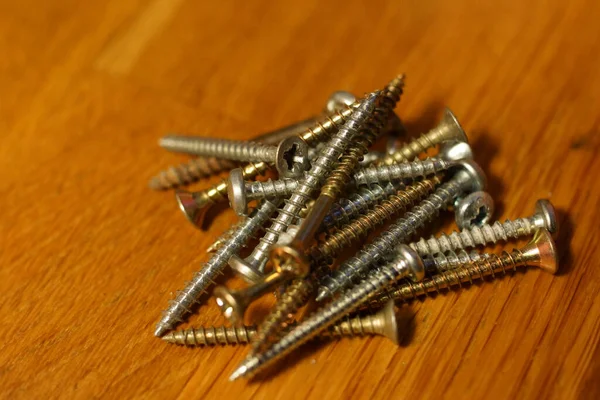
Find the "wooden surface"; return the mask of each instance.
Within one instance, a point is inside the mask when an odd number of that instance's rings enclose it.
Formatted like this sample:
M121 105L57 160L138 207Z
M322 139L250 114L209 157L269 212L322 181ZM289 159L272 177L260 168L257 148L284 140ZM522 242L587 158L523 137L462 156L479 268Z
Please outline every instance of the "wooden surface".
M0 392L4 398L275 398L463 398L598 398L600 373L599 229L600 61L599 1L540 1L466 2L419 1L323 2L312 0L292 3L261 1L204 3L180 0L34 1L0 2L0 211ZM153 327L170 298L206 258L204 248L236 218L230 210L217 216L205 234L192 228L179 213L171 192L155 193L146 188L148 178L161 168L186 159L157 148L157 138L170 131L243 139L319 112L331 91L345 89L360 94L380 87L398 72L407 73L407 88L398 110L412 135L435 126L445 104L459 116L488 175L501 219L529 215L537 198L548 197L560 211L560 274L554 277L535 270L420 301L401 309L403 343L399 348L382 338L348 340L304 348L279 366L280 372L259 380L230 383L226 379L247 352L243 347L192 349L168 346L152 336ZM191 319L194 325L224 322L212 302Z

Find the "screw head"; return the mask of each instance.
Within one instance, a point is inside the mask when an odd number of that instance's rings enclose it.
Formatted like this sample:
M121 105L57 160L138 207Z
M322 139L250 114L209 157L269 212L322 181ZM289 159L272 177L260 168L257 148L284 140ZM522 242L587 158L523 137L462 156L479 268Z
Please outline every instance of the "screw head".
M175 193L176 200L180 209L189 221L197 228L201 229L207 212L210 207L208 203L199 204L199 200L195 193L190 192L183 190L177 190Z
M468 143L468 139L464 131L453 112L449 108L445 108L444 113L440 126L445 128L444 141L455 141L464 142Z
M418 253L408 246L404 244L398 245L397 251L400 258L406 262L407 268L407 275L411 280L416 281L420 281L424 278L425 272L425 268L422 260Z
M535 208L535 214L539 216L543 219L545 227L555 238L559 231L559 224L555 208L548 199L540 199L536 201Z
M290 272L299 277L305 277L310 271L310 262L300 251L289 245L275 245L272 250L270 259L272 260L273 268L278 272Z
M555 243L549 231L545 229L539 229L536 232L532 240L526 246L521 249L524 258L528 264L539 266L543 270L552 274L556 273L558 269L558 255Z
M331 94L326 104L324 111L325 113L332 114L338 111L342 110L355 103L357 99L353 94L347 91L339 90L341 91L336 91Z
M232 323L237 324L242 323L245 311L247 305L244 299L235 291L223 286L217 286L213 292L216 302L224 317Z
M471 160L464 160L455 167L450 169L455 173L455 176L463 179L467 185L464 192L473 193L471 192L483 191L487 185L487 179L485 174L479 165L475 161Z
M310 163L308 155L308 146L304 140L296 136L295 136L284 139L278 146L276 156L275 164L281 178L300 178L304 172L310 168Z
M470 146L467 142L455 141L446 141L441 144L437 156L439 158L446 161L458 161L469 160L473 159L473 154L472 150Z
M231 268L235 274L239 276L247 282L251 284L256 284L264 279L264 275L258 271L249 263L238 256L234 255L229 259L228 263Z
M400 345L399 328L398 330L397 319L393 300L389 300L385 305L382 310L377 313L376 318L379 321L381 321L382 330L382 334L390 340L396 345Z
M230 171L227 183L227 192L230 206L237 215L244 216L248 215L247 199L246 197L245 182L242 168L235 168Z
M455 211L455 219L456 223L460 229L467 229L476 226L481 226L488 223L492 218L494 211L494 201L490 194L482 191L478 191L470 194L458 201Z

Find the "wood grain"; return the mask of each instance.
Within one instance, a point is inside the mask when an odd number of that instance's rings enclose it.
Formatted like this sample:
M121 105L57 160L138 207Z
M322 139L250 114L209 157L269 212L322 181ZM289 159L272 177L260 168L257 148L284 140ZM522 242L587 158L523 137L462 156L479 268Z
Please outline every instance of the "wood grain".
M301 2L222 2L111 0L93 2L26 0L0 3L0 129L3 138L0 148L0 264L0 392L4 398L329 398L598 398L600 394L600 265L598 261L600 207L598 181L600 134L600 4L596 1L515 1L493 2L441 1ZM534 270L420 301L401 309L403 344L398 348L381 338L347 340L307 347L279 365L279 372L258 380L229 383L226 379L247 351L241 347L190 349L168 346L152 336L152 328L173 292L180 288L205 259L204 248L235 219L230 210L217 215L206 232L195 231L179 213L170 193L155 193L146 188L147 179L161 168L185 159L160 150L155 141L169 130L242 139L319 112L330 92L344 88L358 94L377 88L399 72L407 73L407 88L398 110L412 135L434 126L445 104L453 109L469 134L478 160L488 172L500 219L528 215L536 199L548 196L560 211L561 273L555 277ZM213 304L206 304L191 324L219 324L223 322Z

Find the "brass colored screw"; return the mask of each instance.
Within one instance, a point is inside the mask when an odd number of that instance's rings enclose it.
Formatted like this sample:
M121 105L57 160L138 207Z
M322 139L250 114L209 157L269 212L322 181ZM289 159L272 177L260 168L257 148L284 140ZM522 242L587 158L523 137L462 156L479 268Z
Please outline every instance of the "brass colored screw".
M178 165L172 166L160 172L149 180L149 187L154 190L165 190L192 183L204 178L212 176L221 172L235 168L238 164L232 161L213 157L198 157Z
M500 255L485 254L468 262L417 283L409 282L403 282L382 292L380 296L375 299L370 304L375 306L383 304L391 299L395 300L406 301L425 295L455 286L461 287L463 283L480 280L487 276L495 278L499 275L504 275L511 270L516 271L517 267L536 266L549 273L554 274L558 271L558 256L555 244L549 232L545 229L539 229L535 234L533 239L521 249L514 249L510 253L505 251ZM460 257L454 253L452 257ZM462 253L463 258L467 253Z
M252 354L244 360L240 367L229 377L231 381L243 376L251 376L276 360L288 354L301 345L317 335L323 330L335 323L348 313L358 308L372 296L376 294L384 287L401 278L410 276L414 280L422 280L424 275L424 266L419 256L406 245L401 245L404 249L404 259L391 263L369 275L362 283L356 286L351 290L344 292L341 296L319 310L293 329L276 343L264 352L259 354Z
M421 238L418 242L411 243L410 246L421 255L441 253L452 250L469 248L490 243L495 243L501 240L505 241L511 238L515 239L524 236L532 235L537 229L546 229L553 235L557 234L558 230L558 221L556 216L556 212L550 201L545 199L539 199L535 205L535 213L529 217L525 218L520 218L513 221L507 219L504 223L496 222L492 225L485 224L479 227L475 226L471 228L460 231L455 231L448 235L442 233L438 237L433 236L428 239Z
M386 304L382 310L374 314L350 318L346 318L322 333L319 338L331 338L376 335L384 336L397 344L399 343L397 323L393 300ZM172 332L162 337L163 340L169 343L194 347L201 346L244 344L254 341L257 335L256 326L226 327L222 326L216 327L205 327L193 328ZM294 328L298 323L293 321L287 325L286 330Z
M446 107L442 121L436 127L405 145L400 148L395 152L388 155L377 162L378 165L400 163L410 161L428 149L444 142L452 141L463 142L468 142L468 139L454 114Z

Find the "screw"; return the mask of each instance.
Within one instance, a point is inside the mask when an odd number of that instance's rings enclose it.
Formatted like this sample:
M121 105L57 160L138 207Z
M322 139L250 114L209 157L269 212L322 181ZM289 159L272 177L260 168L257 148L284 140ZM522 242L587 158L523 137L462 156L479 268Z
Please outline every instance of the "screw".
M157 325L155 333L156 336L161 336L169 330L173 328L176 323L182 321L182 317L189 313L193 304L195 304L200 296L213 281L215 277L221 273L230 257L237 252L268 219L270 215L277 207L277 202L264 201L254 212L252 216L245 221L231 238L216 251L203 267L177 296L165 312L162 318Z
M352 106L357 100L355 96L351 93L347 91L340 90L332 93L329 98L324 109L324 113L331 114L337 111L345 109L345 106Z
M376 335L384 336L398 345L399 341L396 316L393 301L389 301L382 310L374 314L345 319L332 326L320 335L321 338L353 337L357 336ZM163 340L169 343L194 347L201 346L244 344L254 341L257 336L257 329L255 325L250 326L228 327L221 326L217 327L205 327L193 328L172 332L162 337ZM298 322L292 321L287 325L287 331L296 326Z
M403 146L393 153L388 155L378 162L380 164L391 164L405 162L411 160L428 149L446 141L455 141L468 143L468 140L463 130L455 116L447 107L441 122L434 128L428 132L422 135L418 138Z
M209 206L224 200L227 193L227 181L223 180L209 188L198 192L192 193L184 191L178 191L176 195L180 208L189 221L197 227L201 228L205 216ZM325 121L317 121L313 127L307 128L305 132L298 136L310 146L314 145L325 140L341 126L353 112L358 103L355 103L342 111L338 111L334 115L325 117ZM262 162L258 163L249 163L242 167L244 179L252 179L267 172L270 166L267 163Z
M250 355L230 377L231 381L243 376L251 376L276 360L288 354L329 326L335 323L345 315L356 309L382 288L403 277L409 277L413 280L422 280L424 275L424 267L420 258L409 246L404 246L405 257L397 262L388 264L380 270L376 271L352 290L344 292L340 297L322 308L288 333L284 337L263 353Z
M554 242L549 232L543 228L536 231L533 239L521 249L515 249L509 253L505 251L500 255L490 254L483 254L481 258L472 260L459 266L428 278L417 284L413 283L403 282L390 290L385 291L373 301L372 305L387 303L390 299L406 301L422 295L438 292L442 289L456 285L460 286L464 283L482 279L487 276L494 278L498 275L505 275L508 270L516 271L517 267L522 267L527 265L536 266L549 273L556 274L558 267L558 256ZM458 257L455 253L452 257ZM463 259L466 253L462 255Z
M458 161L447 161L433 158L405 163L370 167L357 170L353 175L351 180L346 180L345 183L357 186L362 185L382 184L403 179L425 177L447 169L458 164ZM236 168L231 171L228 184L228 196L230 205L238 215L247 215L247 202L257 199L287 197L298 187L298 181L293 179L282 179L276 180L245 182L240 168Z
M334 272L322 278L316 301L322 301L344 288L351 286L354 280L359 278L374 264L390 254L396 244L406 241L417 229L436 216L440 210L451 204L454 198L465 192L481 190L485 187L485 175L478 165L472 161L464 161L458 166L457 170L451 179L437 188L435 192L392 225L370 244L366 246L354 257L344 263Z
M412 243L409 245L421 255L435 254L453 250L470 248L491 243L495 243L501 240L506 241L510 238L516 239L520 237L532 235L536 231L540 229L546 229L552 234L557 234L558 230L558 222L555 210L550 201L546 199L540 199L536 201L534 214L528 217L516 219L514 221L508 220L501 223L496 221L493 225L484 224L480 227L475 226L471 228L460 231L455 231L448 235L442 234L436 237L433 236L427 239L422 238L417 242Z
M494 211L494 200L489 193L482 191L478 191L470 194L461 199L456 202L455 219L457 226L461 229L469 228L473 226L481 226L488 223L492 218Z

